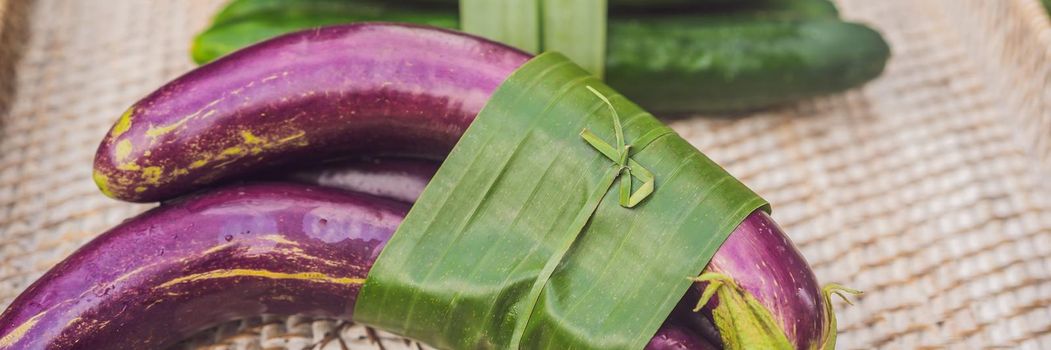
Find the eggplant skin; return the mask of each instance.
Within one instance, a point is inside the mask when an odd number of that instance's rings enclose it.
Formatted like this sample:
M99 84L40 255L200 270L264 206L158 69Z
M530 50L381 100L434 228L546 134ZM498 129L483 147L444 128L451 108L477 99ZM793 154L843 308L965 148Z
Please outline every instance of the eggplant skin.
M671 322L665 322L657 333L644 348L644 350L656 350L660 349L677 350L715 350L719 348L693 332L687 327Z
M374 261L408 211L406 204L368 195L297 184L251 184L228 187L173 201L133 218L99 236L53 268L20 295L0 317L0 349L164 349L196 332L229 320L262 314L297 315L352 319L356 297ZM707 349L710 345L681 325L663 325L646 349L655 350L694 348Z
M96 238L49 271L13 301L9 309L0 316L0 349L160 349L204 328L227 320L261 314L299 314L350 319L359 288L374 260L407 212L407 205L386 199L309 186L286 184L261 184L230 187L168 203L131 219Z
M516 49L462 33L411 25L364 23L314 29L288 34L248 47L179 77L131 106L117 121L99 146L94 165L93 178L105 195L128 201L145 202L164 200L209 184L300 159L360 154L407 154L441 159L449 151L498 86L510 73L532 56Z

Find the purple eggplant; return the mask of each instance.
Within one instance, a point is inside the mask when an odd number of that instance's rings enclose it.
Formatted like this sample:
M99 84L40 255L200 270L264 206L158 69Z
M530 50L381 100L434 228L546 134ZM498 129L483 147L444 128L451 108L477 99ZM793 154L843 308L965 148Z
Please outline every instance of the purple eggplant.
M128 109L115 124L97 151L93 177L103 193L118 199L141 202L164 200L211 183L301 159L316 159L357 154L404 154L440 158L446 155L501 82L531 56L507 46L460 33L408 25L368 24L330 27L289 34L252 46L192 71L163 86Z
M55 348L60 349L157 348L224 319L263 313L299 313L329 317L348 316L353 309L355 296L372 263L407 211L407 205L388 200L297 185L251 185L223 189L171 202L128 220L98 237L46 273L16 299L0 318L0 349Z
M173 81L133 105L118 121L103 141L96 156L94 178L105 194L130 201L155 201L242 176L279 169L278 165L316 163L333 157L391 154L440 159L449 151L499 83L530 56L516 50L478 38L444 30L392 24L359 24L330 27L289 34L252 46L201 67ZM766 213L753 213L727 240L706 272L710 278L696 288L715 286L700 311L715 321L726 347L738 347L736 331L751 332L727 324L720 314L759 305L758 325L778 325L783 342L801 349L826 346L835 332L826 328L834 322L813 275L802 256Z
M131 219L96 238L56 266L21 294L0 317L0 349L163 349L197 331L231 319L265 313L287 315L295 314L352 319L355 299L370 267L408 210L407 205L377 197L292 184L252 184L225 188L173 201ZM681 326L668 324L659 331L646 349L683 349L684 344L704 349L705 341Z

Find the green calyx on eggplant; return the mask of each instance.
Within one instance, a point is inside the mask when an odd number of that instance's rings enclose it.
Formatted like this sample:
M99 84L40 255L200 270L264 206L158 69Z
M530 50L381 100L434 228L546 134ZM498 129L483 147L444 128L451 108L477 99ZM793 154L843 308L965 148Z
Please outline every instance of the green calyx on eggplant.
M132 106L117 122L100 145L95 164L95 178L103 192L115 198L140 202L162 200L212 185L275 169L285 165L322 161L331 157L353 155L400 155L440 159L449 151L499 83L529 56L519 51L467 35L437 29L389 24L361 24L323 28L290 34L248 48L201 67L173 81ZM807 263L769 216L760 212L752 214L726 241L706 271L726 274L770 313L787 338L796 348L813 348L824 344L833 315L825 311L827 304ZM702 307L701 315L731 304L720 299ZM717 332L721 338L738 330L722 327Z

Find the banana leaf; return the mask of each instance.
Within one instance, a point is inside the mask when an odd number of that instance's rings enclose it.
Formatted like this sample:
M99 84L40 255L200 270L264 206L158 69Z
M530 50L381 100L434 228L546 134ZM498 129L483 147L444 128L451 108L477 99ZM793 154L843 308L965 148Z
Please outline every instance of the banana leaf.
M644 346L732 230L756 208L766 208L766 202L652 116L558 53L543 53L524 65L502 84L435 175L373 267L356 301L355 320L442 348L539 349L638 349Z

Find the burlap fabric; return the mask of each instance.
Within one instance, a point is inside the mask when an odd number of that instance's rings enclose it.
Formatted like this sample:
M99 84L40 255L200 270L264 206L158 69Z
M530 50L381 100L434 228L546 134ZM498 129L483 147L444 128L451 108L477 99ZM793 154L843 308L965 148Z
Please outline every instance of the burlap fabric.
M775 204L775 215L807 257L822 282L835 281L867 291L852 308L838 302L841 348L1051 348L1051 186L1044 181L1051 173L1051 28L1037 0L841 0L843 16L878 27L892 45L894 53L884 76L860 89L734 119L689 118L671 119L672 127ZM159 85L192 67L187 55L188 42L221 4L221 0L165 1L8 1L0 7L0 198L0 307L6 304L48 268L98 233L149 206L120 203L101 196L90 180L91 161L97 142L124 108ZM338 321L263 316L220 326L187 342L186 347L253 349L352 349L417 347L400 339Z

